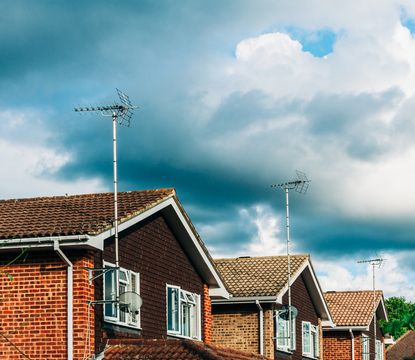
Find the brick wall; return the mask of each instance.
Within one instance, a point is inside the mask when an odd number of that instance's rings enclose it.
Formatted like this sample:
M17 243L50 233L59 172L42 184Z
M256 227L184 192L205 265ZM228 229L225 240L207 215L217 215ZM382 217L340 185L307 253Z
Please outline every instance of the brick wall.
M202 324L203 328L204 336L204 342L207 343L211 343L212 341L213 334L212 313L212 308L211 299L209 295L209 289L207 285L204 285L203 302L203 313L204 323Z
M0 359L23 359L20 351L34 360L54 359L58 360L67 358L67 330L66 326L67 302L67 281L66 266L54 252L33 253L29 253L25 261L19 261L9 266L3 267L0 276ZM93 288L88 285L88 273L82 267L93 265L91 254L86 253L85 257L79 253L64 251L74 265L74 359L82 359L86 340L87 310L86 300L93 300ZM0 262L2 266L15 256L14 254L0 254ZM93 315L90 322L93 329ZM11 277L6 276L5 272L9 273Z
M213 320L213 343L218 346L226 347L249 352L258 353L259 351L259 335L258 331L259 317L259 312L257 306L254 304L241 304L239 305L223 305L221 306L213 305L213 310L212 314Z
M350 333L345 331L331 331L329 332L324 332L324 350L323 352L324 360L351 360L352 349ZM362 358L355 357L355 360L358 360ZM355 356L358 354L355 350ZM355 345L356 347L356 340Z

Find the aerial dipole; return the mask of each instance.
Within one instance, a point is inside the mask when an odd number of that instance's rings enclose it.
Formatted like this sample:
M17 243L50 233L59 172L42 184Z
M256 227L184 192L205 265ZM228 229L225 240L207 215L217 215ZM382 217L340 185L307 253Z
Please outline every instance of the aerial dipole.
M78 107L74 108L74 112L94 112L106 117L112 117L113 131L113 171L114 193L114 229L115 251L115 266L116 300L116 306L118 306L119 300L119 261L118 230L118 185L117 162L117 124L129 127L133 113L133 110L138 107L133 105L127 95L118 89L116 89L119 97L120 103L115 102L111 105L83 107Z
M290 224L289 201L289 191L294 190L301 194L305 194L308 189L310 181L304 173L300 171L296 170L297 178L296 180L291 181L283 183L271 185L271 188L278 188L282 189L285 193L286 207L286 238L287 260L287 276L288 298L288 318L289 322L288 327L289 331L289 346L292 350L292 321L291 286L291 269L290 246Z
M382 264L385 259L381 258L372 258L374 259L370 259L360 260L356 262L360 264L363 263L367 263L371 265L372 267L372 276L373 298L373 310L372 308L373 314L374 334L375 352L376 354L376 337L377 339L376 330L376 280L375 269L376 267L380 268Z

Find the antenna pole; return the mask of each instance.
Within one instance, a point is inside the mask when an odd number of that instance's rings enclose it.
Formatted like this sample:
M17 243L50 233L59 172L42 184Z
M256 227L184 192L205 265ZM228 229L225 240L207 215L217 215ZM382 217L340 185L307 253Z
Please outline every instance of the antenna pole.
M271 185L272 188L279 188L283 189L285 193L286 207L286 237L287 259L287 272L288 304L289 318L288 329L289 333L288 337L289 343L289 349L292 350L292 309L291 286L291 268L290 245L290 234L289 195L289 191L294 189L298 192L302 194L306 193L310 182L304 173L296 170L297 175L297 179L293 181L277 184Z
M113 130L113 163L114 185L114 228L115 250L115 272L116 294L116 299L117 315L119 310L119 256L118 233L118 187L117 164L117 113L113 112L112 116Z
M286 236L287 258L287 279L288 295L289 317L288 331L289 331L289 347L291 350L292 346L291 342L292 340L291 336L292 332L292 323L291 300L291 270L290 247L290 232L289 209L289 188L285 185L286 208Z
M377 322L376 315L376 283L375 268L376 266L380 267L385 259L381 258L374 258L376 259L362 260L357 262L360 263L369 263L372 267L372 276L373 296L373 310L372 308L373 314L373 321L374 333L374 337L375 355L376 353L376 341L377 337L376 320Z

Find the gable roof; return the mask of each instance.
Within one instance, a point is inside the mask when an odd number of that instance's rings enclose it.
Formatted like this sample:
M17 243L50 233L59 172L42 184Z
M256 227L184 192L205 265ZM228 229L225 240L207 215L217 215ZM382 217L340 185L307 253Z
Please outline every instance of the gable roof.
M117 360L136 359L159 360L169 360L173 359L178 360L268 360L266 357L249 353L231 349L222 348L209 344L188 340L124 340L120 339L118 345L112 345L104 352L104 360ZM112 344L118 341L110 340Z
M65 247L85 248L90 247L102 250L106 239L114 235L114 193L99 193L95 194L0 200L0 251L25 247L36 248L53 248L56 242ZM118 192L119 233L156 213L161 213L199 273L209 286L209 294L213 297L229 297L228 292L205 245L177 197L173 188L151 190Z
M212 304L218 304L250 302L273 302L282 303L283 295L288 291L287 256L266 256L264 257L245 257L222 259L216 259L215 264L222 276L232 297L225 300L212 300ZM333 326L332 319L320 286L316 277L309 255L303 254L301 255L291 255L291 284L295 282L297 278L301 276L304 280L311 299L319 315L323 319L323 324L330 327Z
M214 260L217 267L225 281L230 292L235 297L277 296L287 283L288 279L287 272L287 256L267 256L265 257L246 257L219 259ZM291 255L291 274L296 273L305 262L309 259L309 255Z
M373 291L368 290L366 291L329 291L324 294L335 324L336 326L351 327L366 327L370 325L373 317ZM383 291L376 291L376 297L375 299L377 311L383 312L383 316L387 319L383 301Z
M0 200L0 239L5 239L52 236L85 235L96 235L112 227L114 219L114 193L99 193L82 195L66 196L42 197L4 200ZM159 189L154 190L118 192L118 211L120 224L125 221L168 198L175 195L175 189Z

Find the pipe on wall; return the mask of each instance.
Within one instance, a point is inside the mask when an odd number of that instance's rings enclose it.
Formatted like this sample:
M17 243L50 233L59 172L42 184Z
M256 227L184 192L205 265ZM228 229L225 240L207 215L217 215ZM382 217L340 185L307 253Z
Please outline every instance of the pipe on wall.
M60 248L58 240L54 240L54 250L65 263L67 266L67 360L73 360L73 264L62 251Z
M264 318L263 309L258 300L256 300L256 304L259 310L259 349L260 355L264 355L264 330L263 332L264 324Z
M351 338L351 360L355 360L355 350L354 337L352 329L349 329L349 331Z

